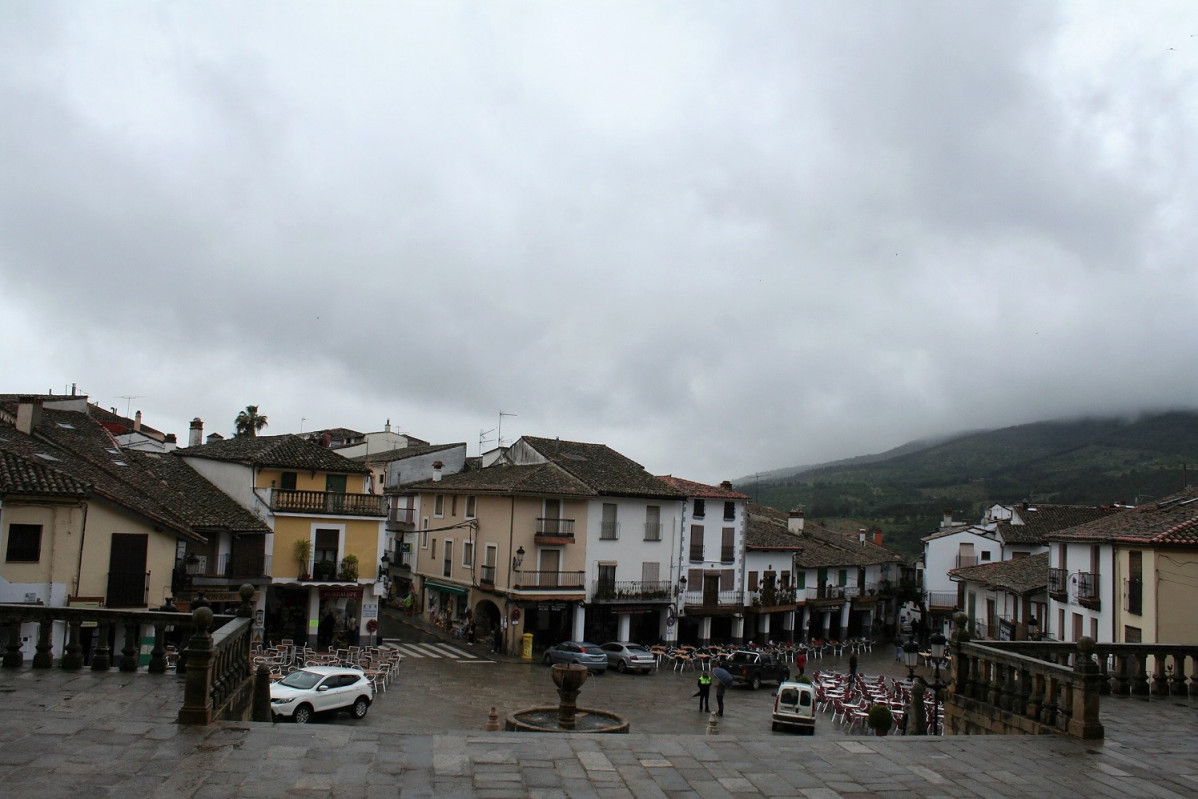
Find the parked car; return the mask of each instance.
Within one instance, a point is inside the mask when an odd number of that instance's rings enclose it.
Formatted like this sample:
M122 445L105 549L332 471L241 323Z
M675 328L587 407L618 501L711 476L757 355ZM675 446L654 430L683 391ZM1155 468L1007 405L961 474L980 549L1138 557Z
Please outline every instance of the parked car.
M290 718L297 723L309 723L315 714L340 710L347 710L357 719L364 717L373 701L374 695L371 683L361 670L341 667L319 666L310 666L298 670L271 684L270 688L272 713L275 717Z
M584 642L565 641L547 648L544 653L543 658L544 665L552 665L558 663L575 663L586 667L591 671L601 675L606 671L608 664L607 653L594 643Z
M804 735L813 735L815 723L815 693L812 685L804 682L781 682L774 699L772 715L772 730L793 729Z
M772 681L780 683L788 681L790 676L789 667L774 654L745 651L736 651L724 668L732 675L734 683L746 685L753 690L760 688L762 681Z
M606 653L608 666L613 667L620 673L631 671L639 671L646 674L651 671L656 661L655 656L646 648L639 644L628 642L609 642L600 646Z

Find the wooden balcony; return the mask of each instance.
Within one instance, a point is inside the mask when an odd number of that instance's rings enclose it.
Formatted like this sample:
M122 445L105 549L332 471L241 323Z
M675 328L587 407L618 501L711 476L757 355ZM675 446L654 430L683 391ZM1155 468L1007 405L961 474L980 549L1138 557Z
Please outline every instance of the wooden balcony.
M270 500L270 507L273 512L320 514L326 515L382 517L387 516L385 499L382 495L292 490L278 489L271 489Z
M798 600L798 591L791 587L765 587L750 593L750 609L754 612L772 612L784 610L794 610Z
M727 615L743 612L745 606L743 594L738 590L710 591L687 591L683 596L683 604L687 613L693 615Z

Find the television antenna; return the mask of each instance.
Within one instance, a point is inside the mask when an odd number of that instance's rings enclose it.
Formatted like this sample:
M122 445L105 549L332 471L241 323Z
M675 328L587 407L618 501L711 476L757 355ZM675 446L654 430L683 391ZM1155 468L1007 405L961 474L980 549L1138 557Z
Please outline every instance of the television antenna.
M492 440L492 439L486 437L491 433L496 431L496 427L489 430L480 430L479 437L479 456L482 456L484 444Z
M144 395L119 395L118 394L119 398L126 399L127 403L126 418L128 418L131 411L131 404L134 399L144 398Z
M514 413L504 412L501 410L499 413L499 422L497 428L497 446L502 448L504 444L504 440L502 436L502 421L504 416L514 417L518 415Z

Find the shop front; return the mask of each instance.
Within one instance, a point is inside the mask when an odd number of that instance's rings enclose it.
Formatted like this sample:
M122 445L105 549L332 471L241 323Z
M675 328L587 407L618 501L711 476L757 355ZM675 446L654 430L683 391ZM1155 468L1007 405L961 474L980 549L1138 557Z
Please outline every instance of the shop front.
M468 600L469 588L459 585L426 578L423 585L424 590L423 603L426 618L431 624L451 631L466 624L470 613Z

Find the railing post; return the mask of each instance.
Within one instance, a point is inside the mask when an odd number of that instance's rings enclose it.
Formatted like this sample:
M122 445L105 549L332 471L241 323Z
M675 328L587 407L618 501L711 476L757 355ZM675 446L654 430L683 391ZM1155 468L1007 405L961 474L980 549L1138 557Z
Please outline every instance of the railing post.
M1172 695L1178 695L1182 696L1186 695L1185 652L1175 652L1170 656L1172 663L1171 686L1170 691Z
M23 663L22 649L21 622L19 620L8 623L8 637L2 662L2 668L20 668Z
M1134 665L1131 681L1131 694L1137 696L1148 696L1150 693L1150 686L1146 660L1145 656L1138 652L1130 657Z
M82 647L79 641L81 621L75 617L67 622L68 630L68 638L60 667L65 670L80 670L83 665Z
M1115 685L1112 689L1112 694L1120 696L1127 696L1131 694L1129 668L1130 660L1130 656L1126 654L1117 654L1116 658Z
M33 668L48 669L53 666L53 649L51 637L54 623L52 619L43 617L38 623L38 638L32 663Z
M125 641L121 651L122 655L119 666L120 671L127 672L135 672L138 667L138 658L140 651L140 643L138 637L140 630L140 625L136 619L125 622Z
M211 668L213 656L213 639L209 629L213 622L213 613L209 607L200 607L192 613L193 632L187 647L189 654L189 663L184 690L184 703L179 713L178 722L184 724L197 724L206 725L211 722L210 695L212 684Z
M1100 691L1101 672L1093 659L1095 641L1086 635L1078 641L1078 651L1074 667L1075 679L1068 730L1069 734L1075 737L1085 739L1100 739L1104 737L1104 729L1099 717Z
M269 669L265 664L259 664L256 671L253 692L253 699L251 720L257 722L273 722L273 714L271 708Z
M91 671L108 671L111 667L111 649L109 645L110 623L106 619L98 622L95 639L95 646L93 651Z
M165 643L166 625L161 623L156 622L153 624L154 632L154 643L151 651L151 655L147 670L150 673L166 673Z
M907 715L907 735L927 735L927 725L925 699L926 688L921 680L914 680L911 689L911 705Z

